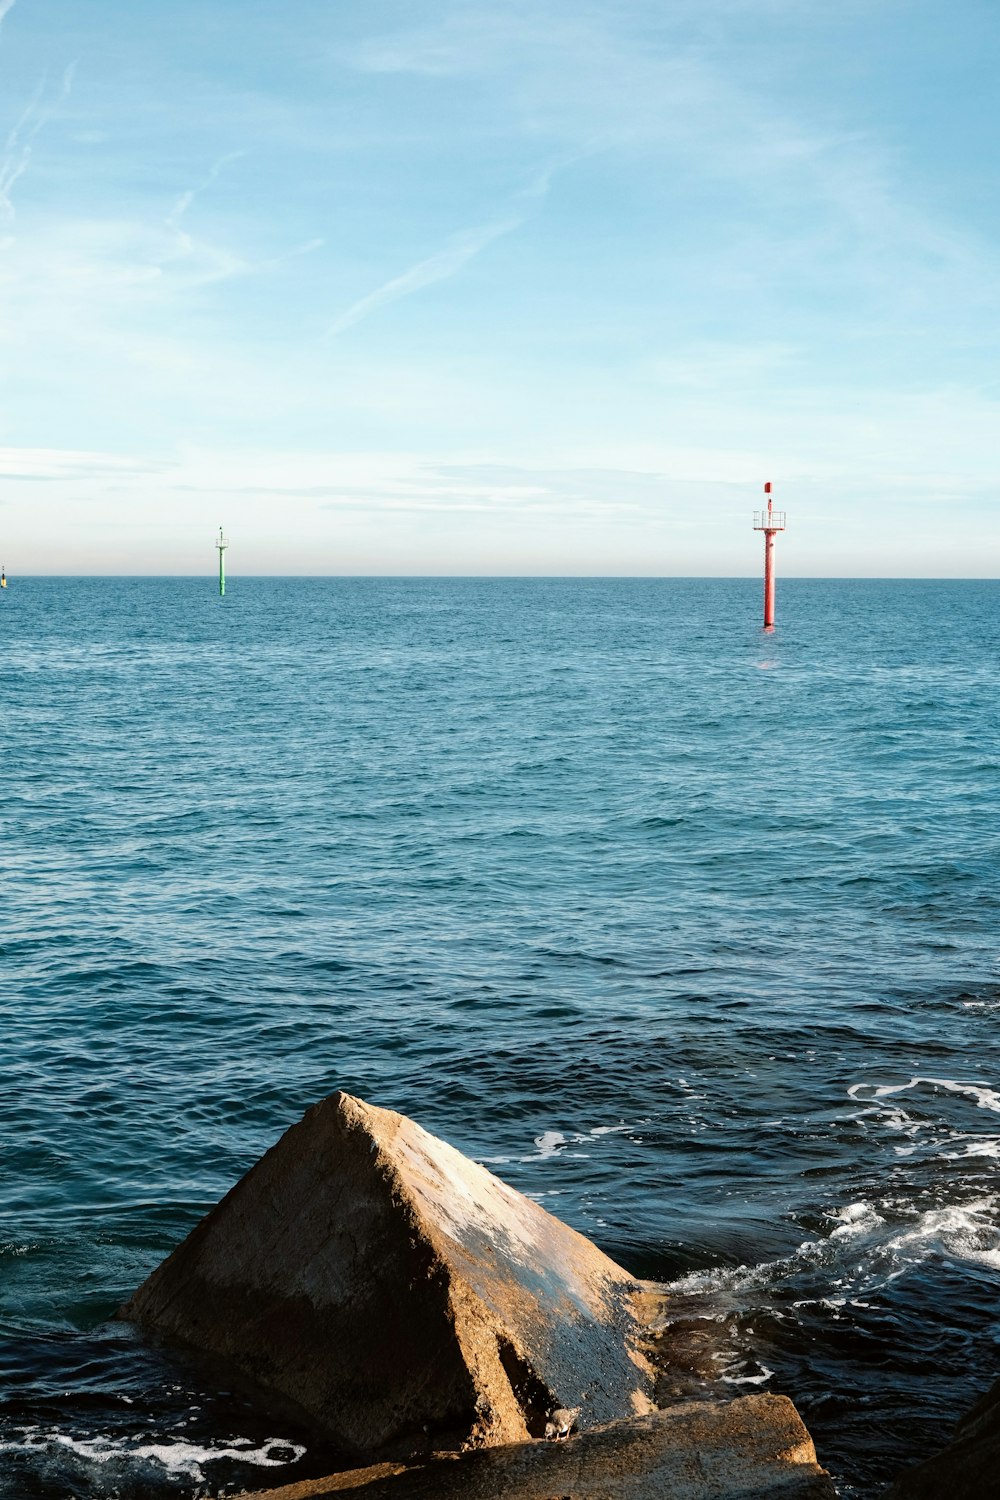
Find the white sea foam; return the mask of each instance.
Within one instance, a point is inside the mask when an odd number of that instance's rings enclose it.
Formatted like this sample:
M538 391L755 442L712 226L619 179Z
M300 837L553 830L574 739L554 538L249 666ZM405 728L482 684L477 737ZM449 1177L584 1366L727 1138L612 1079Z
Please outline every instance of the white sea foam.
M838 1228L833 1231L834 1235L860 1232L864 1229L883 1222L871 1204L863 1200L850 1204L834 1213L830 1216L838 1222Z
M0 1255L8 1255L14 1257L22 1257L38 1247L36 1245L28 1244L20 1244L9 1242L0 1246Z
M904 1260L921 1260L931 1253L944 1253L953 1258L1000 1270L1000 1227L997 1223L995 1195L971 1203L926 1211L910 1226L888 1240L886 1248Z
M989 998L975 997L961 1002L964 1009L982 1012L993 1012L1000 1008L1000 998L996 997Z
M120 1441L101 1435L90 1438L75 1438L57 1431L46 1432L37 1427L24 1430L19 1438L0 1442L0 1452L24 1452L39 1453L48 1450L67 1451L87 1463L104 1464L122 1462L132 1465L142 1460L158 1463L169 1475L189 1478L197 1482L205 1480L203 1465L223 1459L235 1460L257 1467L282 1467L300 1459L306 1451L305 1447L280 1438L270 1438L256 1447L250 1439L230 1438L215 1446L206 1446L188 1442L167 1440L150 1443Z
M943 1159L954 1161L975 1158L986 1158L1000 1161L1000 1137L977 1137L955 1136L954 1140L967 1142L963 1150L959 1151L942 1153Z
M479 1164L487 1167L508 1165L513 1161L527 1162L551 1159L566 1154L567 1145L592 1144L594 1140L615 1134L628 1132L637 1127L624 1122L611 1125L601 1125L568 1137L559 1130L546 1130L532 1141L537 1150L531 1154L517 1158L504 1155L476 1157ZM579 1160L584 1153L570 1152L571 1156Z
M763 1365L760 1374L754 1375L743 1375L739 1376L725 1375L721 1377L722 1382L731 1385L762 1385L773 1377L774 1371Z
M533 1158L524 1158L525 1160L536 1159L548 1159L562 1153L567 1143L565 1135L560 1131L551 1130L544 1132L533 1141L537 1149L537 1156Z
M1000 1113L1000 1093L981 1084L921 1076L911 1078L907 1083L894 1085L874 1085L866 1083L857 1083L849 1087L848 1094L852 1099L863 1099L878 1100L910 1091L921 1086L930 1086L974 1099L977 1107Z
M596 1126L582 1133L575 1134L568 1138L563 1132L556 1130L547 1130L534 1139L535 1153L521 1158L522 1161L545 1160L564 1154L568 1145L580 1145L591 1144L595 1139L614 1134L627 1132L635 1128L626 1123L622 1122L612 1125ZM577 1157L581 1153L570 1153Z
M814 1301L837 1310L858 1296L897 1278L909 1267L940 1256L1000 1270L1000 1226L997 1196L987 1196L962 1204L952 1204L917 1212L902 1199L887 1200L876 1205L863 1200L849 1204L829 1215L833 1226L827 1236L804 1241L789 1256L751 1266L726 1267L690 1273L671 1284L671 1290L680 1295L708 1293L739 1300L783 1282L816 1273L823 1283L823 1295L802 1298L794 1305L803 1306Z

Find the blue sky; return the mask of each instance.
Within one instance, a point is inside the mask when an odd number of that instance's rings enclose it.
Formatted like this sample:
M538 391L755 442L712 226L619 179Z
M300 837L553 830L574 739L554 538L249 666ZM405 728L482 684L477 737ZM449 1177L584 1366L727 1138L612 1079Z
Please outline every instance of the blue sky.
M993 576L1000 558L1000 247L998 241L1000 15L993 0L519 0L484 3L213 0L0 0L0 556L10 572L211 572L218 524L231 535L230 572L743 574L760 570L760 540L749 527L766 478L790 514L778 564L785 575Z

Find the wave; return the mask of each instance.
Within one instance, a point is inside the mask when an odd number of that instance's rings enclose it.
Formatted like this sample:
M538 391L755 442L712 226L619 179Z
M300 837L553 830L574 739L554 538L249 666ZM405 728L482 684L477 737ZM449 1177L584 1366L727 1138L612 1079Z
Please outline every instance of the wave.
M305 1447L278 1437L269 1438L256 1445L249 1439L233 1439L205 1446L186 1441L165 1439L155 1442L136 1440L115 1440L102 1436L81 1438L59 1431L47 1431L37 1427L25 1429L17 1436L0 1441L0 1454L54 1455L63 1458L68 1456L87 1465L126 1465L131 1473L142 1462L154 1464L172 1478L186 1478L198 1483L205 1482L204 1465L227 1460L262 1468L282 1467L301 1459L306 1451Z
M866 1091L870 1091L868 1096L873 1101L901 1094L922 1086L929 1086L974 1099L978 1107L1000 1113L1000 1092L981 1084L962 1083L949 1079L922 1077L912 1077L908 1083L896 1085L875 1085L860 1083L852 1085L848 1090L849 1097L860 1100Z
M800 1308L812 1302L834 1307L878 1290L912 1266L943 1256L1000 1271L1000 1225L997 1218L998 1195L988 1195L963 1203L953 1203L927 1209L916 1209L898 1201L877 1204L860 1200L830 1213L830 1234L803 1241L791 1255L753 1265L713 1268L691 1272L669 1284L668 1290L679 1296L712 1294L735 1299L760 1290L770 1292L794 1282L814 1283L816 1294L799 1297L792 1305Z

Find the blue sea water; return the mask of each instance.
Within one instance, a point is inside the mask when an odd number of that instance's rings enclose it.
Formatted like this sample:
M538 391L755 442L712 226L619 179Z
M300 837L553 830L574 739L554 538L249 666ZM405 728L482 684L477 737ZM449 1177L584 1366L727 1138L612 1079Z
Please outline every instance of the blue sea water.
M783 580L777 631L761 633L756 580L232 580L224 601L204 579L15 579L0 600L2 687L0 976L3 1028L0 1158L0 1494L17 1500L211 1496L321 1472L331 1456L184 1357L146 1344L111 1315L161 1258L308 1105L337 1087L410 1114L590 1236L636 1273L673 1284L676 1322L713 1331L717 1385L734 1395L767 1388L792 1395L845 1496L872 1496L899 1467L944 1443L953 1418L1000 1374L1000 928L997 691L1000 680L1000 584Z

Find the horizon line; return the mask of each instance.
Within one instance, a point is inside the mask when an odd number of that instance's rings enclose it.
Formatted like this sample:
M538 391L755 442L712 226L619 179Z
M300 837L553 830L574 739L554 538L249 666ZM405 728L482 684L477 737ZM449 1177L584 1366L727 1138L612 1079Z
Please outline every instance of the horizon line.
M759 574L534 573L386 573L364 572L337 573L246 573L226 574L227 587L241 581L282 580L321 581L349 581L378 580L456 582L462 581L579 582L591 581L612 582L761 582ZM991 573L951 575L901 574L844 575L782 574L778 580L780 584L837 582L930 583L998 582L1000 574ZM142 573L31 572L6 575L8 583L62 579L70 581L119 579L123 581L153 580L172 581L200 581L210 584L217 583L217 575L210 573Z

